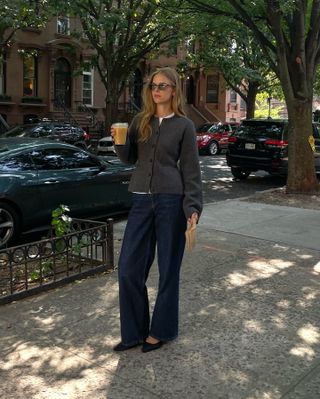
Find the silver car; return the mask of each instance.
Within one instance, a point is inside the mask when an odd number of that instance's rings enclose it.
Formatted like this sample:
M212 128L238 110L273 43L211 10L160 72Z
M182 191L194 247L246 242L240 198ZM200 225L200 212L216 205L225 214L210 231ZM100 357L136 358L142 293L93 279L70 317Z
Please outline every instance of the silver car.
M115 154L115 151L113 143L111 136L101 138L98 142L97 151L97 155L111 155Z

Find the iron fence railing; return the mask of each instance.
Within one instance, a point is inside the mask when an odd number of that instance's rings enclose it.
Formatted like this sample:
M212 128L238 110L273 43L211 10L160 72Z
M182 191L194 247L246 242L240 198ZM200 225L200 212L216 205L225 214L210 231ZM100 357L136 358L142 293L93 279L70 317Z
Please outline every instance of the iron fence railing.
M114 267L113 224L113 219L108 219L106 223L77 219L73 219L71 232L61 237L52 237L38 241L1 250L0 255L0 305L8 303L21 298L83 278L96 273L106 271Z
M65 102L62 98L58 97L56 97L56 98L52 100L55 108L62 111L64 115L64 121L71 123L77 126L79 126L78 122L76 120L73 116L72 114L67 107L66 108Z

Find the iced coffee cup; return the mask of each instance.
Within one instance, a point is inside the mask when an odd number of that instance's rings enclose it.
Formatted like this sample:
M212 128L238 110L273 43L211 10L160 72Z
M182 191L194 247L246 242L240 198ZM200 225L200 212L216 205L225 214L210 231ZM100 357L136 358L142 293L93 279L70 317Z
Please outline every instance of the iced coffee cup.
M114 130L114 135L113 137L115 145L124 145L126 142L127 135L128 129L128 123L115 123L111 125Z

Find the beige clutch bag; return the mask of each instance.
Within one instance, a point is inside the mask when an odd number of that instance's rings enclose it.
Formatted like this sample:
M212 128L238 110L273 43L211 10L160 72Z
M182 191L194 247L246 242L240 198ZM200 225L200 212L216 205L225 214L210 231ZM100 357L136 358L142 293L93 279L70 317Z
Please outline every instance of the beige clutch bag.
M185 233L186 241L186 248L188 251L192 251L195 246L196 242L196 223L192 223L194 224L188 222L187 229Z

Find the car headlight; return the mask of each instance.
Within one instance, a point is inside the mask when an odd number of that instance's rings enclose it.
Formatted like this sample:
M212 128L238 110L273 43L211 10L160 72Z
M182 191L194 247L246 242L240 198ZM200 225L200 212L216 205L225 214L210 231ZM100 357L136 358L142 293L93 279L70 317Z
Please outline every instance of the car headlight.
M201 137L201 141L205 141L206 142L210 140L210 135L204 134L206 135L199 136Z

